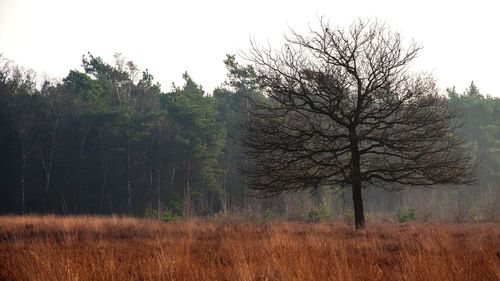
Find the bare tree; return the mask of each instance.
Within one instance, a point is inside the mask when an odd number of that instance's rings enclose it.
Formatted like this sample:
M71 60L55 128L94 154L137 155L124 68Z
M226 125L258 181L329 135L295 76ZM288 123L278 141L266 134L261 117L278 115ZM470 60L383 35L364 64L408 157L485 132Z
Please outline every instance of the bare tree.
M445 98L439 95L433 78L428 75L414 75L408 72L409 63L416 57L420 47L413 42L405 45L400 36L379 22L359 20L346 29L334 28L321 19L319 30L312 30L305 36L292 31L286 38L283 48L279 50L261 47L253 42L251 50L247 57L252 63L259 82L268 98L267 103L255 102L251 110L244 143L249 162L246 172L250 180L251 187L267 195L300 190L307 190L313 193L320 187L352 187L356 229L365 228L362 195L362 188L373 186L394 189L407 185L414 186L428 186L438 184L466 184L474 182L472 157L464 151L462 141L453 130L458 126L456 113L449 107Z

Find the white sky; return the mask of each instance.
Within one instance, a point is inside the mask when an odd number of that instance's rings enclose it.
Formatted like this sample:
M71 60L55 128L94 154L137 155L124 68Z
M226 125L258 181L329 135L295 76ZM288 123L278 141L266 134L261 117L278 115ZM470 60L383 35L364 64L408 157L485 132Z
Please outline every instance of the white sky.
M460 1L422 0L418 1L328 0L290 1L192 0L164 1L142 0L135 1L87 0L0 0L0 53L16 63L58 79L66 76L70 69L80 69L81 57L89 51L111 63L114 53L118 52L137 63L142 69L147 68L162 85L164 91L169 90L172 82L180 84L182 72L186 71L209 92L226 80L226 71L222 61L227 53L231 54L249 50L249 37L253 37L259 42L279 42L290 27L300 31L307 29L309 24L315 25L319 16L323 16L332 23L346 26L358 17L377 17L408 39L414 39L425 46L414 64L414 70L432 72L438 80L441 88L456 86L458 91L463 91L472 79L483 93L500 97L500 88L497 84L500 65L500 1L490 0Z

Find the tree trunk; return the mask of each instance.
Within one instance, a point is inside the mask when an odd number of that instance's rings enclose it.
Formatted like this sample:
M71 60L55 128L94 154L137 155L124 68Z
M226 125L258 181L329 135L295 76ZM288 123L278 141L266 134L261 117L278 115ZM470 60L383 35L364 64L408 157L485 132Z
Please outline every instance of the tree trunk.
M151 165L149 173L149 179L148 196L148 206L152 208L153 208L153 177L154 167L154 163L151 163Z
M26 156L24 140L21 140L22 163L21 170L21 214L24 215L25 213L25 178L24 180L26 165Z
M86 141L86 139L89 133L90 129L90 127L86 127L81 139L80 144L79 154L78 173L78 196L79 200L77 200L75 205L77 206L77 207L73 209L77 211L81 210L82 202L84 202L83 197L83 192L84 180L83 176L84 162L84 152Z
M107 178L108 174L109 160L110 155L108 154L111 152L107 152L104 160L103 179L101 189L101 196L99 206L99 212L101 215L104 211L103 212L104 207L104 203L106 194Z
M222 176L222 192L220 195L219 193L223 212L225 214L227 214L228 199L230 194L229 193L227 189L227 180L228 176L231 172L232 153L232 147L231 145L227 153L227 159L226 164L224 169L225 171L223 175Z
M188 217L189 217L191 212L190 191L190 160L188 160L187 163L187 177L186 186L184 194L184 215Z
M365 220L363 207L361 179L360 158L359 150L357 140L357 135L354 130L349 133L351 133L351 154L352 158L351 177L352 191L354 208L355 222L355 226L357 230L361 230L365 228Z
M171 173L170 189L171 190L173 190L174 185L175 171L175 167L173 167ZM167 207L168 205L168 200L166 203ZM159 201L159 198L158 199Z
M225 215L227 214L228 196L227 192L226 194L226 190L227 172L228 172L226 169L226 174L223 175L222 186L222 192L220 195L221 205L224 216Z
M52 133L49 153L48 162L45 161L42 148L40 144L40 154L45 174L46 181L45 184L43 200L42 208L44 213L47 211L47 203L51 177L53 164L53 157L56 138L57 129L59 121L59 117L56 117L54 124Z
M156 170L157 176L157 194L156 198L157 204L157 211L158 219L160 219L161 213L160 215L161 209L161 160L160 156L161 154L161 130L159 127L158 132L158 137L156 161L156 165L157 171Z
M132 201L131 182L131 174L130 176L131 167L130 146L130 130L131 129L127 128L127 166L126 164L127 173L126 171L127 177L127 194L128 196L127 201L128 213L131 214L132 212Z
M154 159L153 161L154 154L155 134L153 133L151 134L150 153L150 157L151 161L150 165L149 178L148 198L148 203L149 207L153 208L154 204L153 205L154 199L153 191L154 175L155 165L157 164Z
M353 187L353 201L354 205L355 225L357 230L364 229L365 227L365 220L363 207L362 194L361 185L359 181L356 184L353 180L352 189Z
M14 137L16 135L12 134L11 145L12 143L12 170L13 168L12 176L13 176L11 180L13 180L13 185L16 186L17 180L17 164L16 145L16 141ZM23 194L22 195L23 197Z

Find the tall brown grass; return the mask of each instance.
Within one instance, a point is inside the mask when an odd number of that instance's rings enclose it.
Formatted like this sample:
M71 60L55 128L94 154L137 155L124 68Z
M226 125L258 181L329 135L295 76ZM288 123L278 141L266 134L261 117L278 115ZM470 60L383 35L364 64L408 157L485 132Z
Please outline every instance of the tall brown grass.
M173 223L162 223L131 218L28 216L23 217L3 216L0 220L0 280L44 281L49 280L266 280L485 280L500 280L500 224L382 224L370 225L366 232L357 232L350 226L341 223L313 224L286 222L260 223L230 223L196 220Z

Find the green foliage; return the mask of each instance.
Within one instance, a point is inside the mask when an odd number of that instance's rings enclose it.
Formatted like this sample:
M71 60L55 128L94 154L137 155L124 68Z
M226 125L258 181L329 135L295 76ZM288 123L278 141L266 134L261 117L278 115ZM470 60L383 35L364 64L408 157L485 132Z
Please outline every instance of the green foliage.
M478 211L477 207L471 207L468 212L468 218L472 220L473 221L477 221L479 218L479 209Z
M102 103L101 99L103 98L104 93L98 81L91 79L91 77L85 73L83 73L73 70L71 70L67 77L63 78L64 90L68 95L72 96L74 100L80 99L85 102Z
M186 83L181 87L174 87L173 91L164 96L163 103L172 121L171 134L177 147L177 157L181 160L188 161L197 169L191 169L196 172L195 176L201 180L199 188L206 187L220 196L222 195L218 181L221 172L218 168L218 160L224 147L226 136L226 131L223 125L217 121L217 112L214 106L213 99L205 95L202 88L192 80L192 78L186 73L183 77ZM203 193L198 190L198 195Z
M416 216L416 212L414 208L411 208L407 209L398 209L396 212L395 217L397 221L401 223L411 221L413 221L417 219Z
M310 222L315 222L313 223L322 222L328 220L331 216L331 211L326 203L326 202L323 201L317 208L312 210L308 212L307 217L307 221Z
M158 214L157 209L155 209L150 206L149 206L144 210L144 214L143 216L148 219L156 219L158 218Z
M179 217L182 217L183 215L183 208L182 201L176 196L174 196L169 202L168 207L167 209L175 215Z
M180 219L182 217L176 213L172 211L168 208L165 208L163 211L161 218L162 221L167 222L176 221Z
M144 216L146 218L155 220L160 219L161 221L168 222L175 221L179 220L182 216L181 214L175 212L168 208L164 208L161 212L161 216L158 216L158 210L149 206L145 209Z

